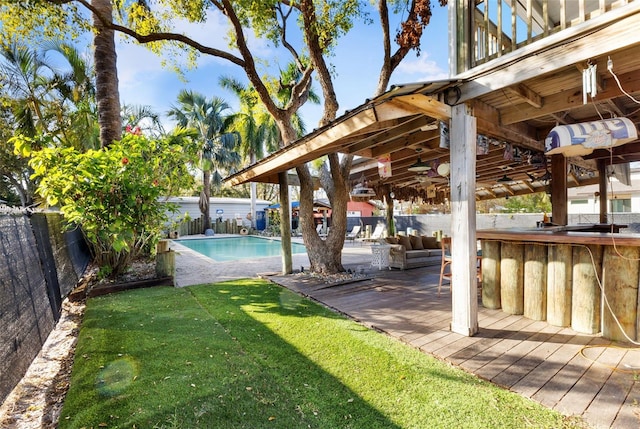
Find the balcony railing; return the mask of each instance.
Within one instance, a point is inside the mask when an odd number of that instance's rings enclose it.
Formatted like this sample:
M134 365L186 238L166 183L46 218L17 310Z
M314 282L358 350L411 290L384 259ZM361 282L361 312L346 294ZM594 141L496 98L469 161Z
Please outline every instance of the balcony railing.
M537 41L550 35L585 22L596 17L638 0L476 0L471 21L472 25L471 40L471 59L470 64L472 68Z

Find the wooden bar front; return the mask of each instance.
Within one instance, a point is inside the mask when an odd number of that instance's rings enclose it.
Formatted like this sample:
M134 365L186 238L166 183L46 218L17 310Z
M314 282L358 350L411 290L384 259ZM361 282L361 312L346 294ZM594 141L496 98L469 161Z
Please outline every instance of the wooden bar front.
M500 308L510 314L521 314L533 320L545 320L552 325L571 328L578 332L593 334L601 332L604 338L625 342L640 340L640 317L638 313L640 302L638 285L640 280L640 235L588 232L577 232L540 228L541 229L477 230L477 237L482 243L483 255L482 302L486 308Z

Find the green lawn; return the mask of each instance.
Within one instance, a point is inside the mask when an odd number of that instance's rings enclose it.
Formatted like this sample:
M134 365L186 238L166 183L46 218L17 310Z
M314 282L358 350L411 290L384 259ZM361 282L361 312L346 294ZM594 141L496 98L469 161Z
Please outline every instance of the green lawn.
M70 388L60 418L59 428L379 428L576 428L559 414L443 363L386 336L365 328L278 286L259 280L244 280L178 289L162 287L136 290L89 299L79 337Z

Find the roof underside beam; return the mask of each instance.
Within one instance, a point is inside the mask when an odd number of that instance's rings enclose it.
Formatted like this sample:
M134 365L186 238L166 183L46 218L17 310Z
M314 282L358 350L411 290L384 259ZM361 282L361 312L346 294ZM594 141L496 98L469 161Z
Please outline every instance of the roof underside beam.
M451 107L434 98L419 94L409 94L395 97L365 106L328 126L313 133L286 147L253 165L225 179L230 185L237 185L248 182L258 182L277 183L277 173L288 170L321 157L329 153L342 152L348 153L351 146L358 145L352 152L361 152L368 148L359 144L360 139L353 136L365 136L364 140L369 140L371 146L378 140L374 137L386 132L381 130L379 123L396 124L400 127L406 126L403 132L418 130L437 120L449 120ZM422 117L411 124L412 120L418 117Z

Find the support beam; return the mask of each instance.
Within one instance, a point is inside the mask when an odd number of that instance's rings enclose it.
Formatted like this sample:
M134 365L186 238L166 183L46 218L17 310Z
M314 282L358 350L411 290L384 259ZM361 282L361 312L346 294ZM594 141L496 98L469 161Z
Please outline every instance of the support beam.
M545 104L540 108L536 108L523 104L519 105L517 109L512 106L502 109L501 114L501 125L507 125L517 123L526 120L566 111L581 106L583 103L582 87L574 87L549 96L545 98ZM595 100L604 102L613 98L619 97L623 94L618 87L613 77L604 80L604 86L606 89L598 93ZM623 82L624 87L627 92L632 93L640 91L640 71L633 71L619 76L620 81ZM563 121L570 122L566 117Z
M568 221L567 202L568 198L567 189L567 165L566 158L561 154L551 155L551 175L552 173L551 190L552 214L553 223L557 225L567 225Z
M608 223L607 215L608 209L607 177L607 171L606 164L605 160L601 159L597 161L599 178L599 222L603 224Z
M282 274L287 275L293 273L292 262L291 233L291 216L289 192L288 177L286 171L284 172L278 173L279 183L280 210L281 220L281 237L282 259Z
M451 331L470 337L478 332L477 282L476 271L477 254L476 247L476 205L475 201L476 139L476 119L470 114L467 105L463 104L452 107L450 159L451 159L451 222L452 244L452 316Z
M538 94L525 85L521 83L505 89L513 95L519 98L536 108L541 108L544 103L543 98Z

